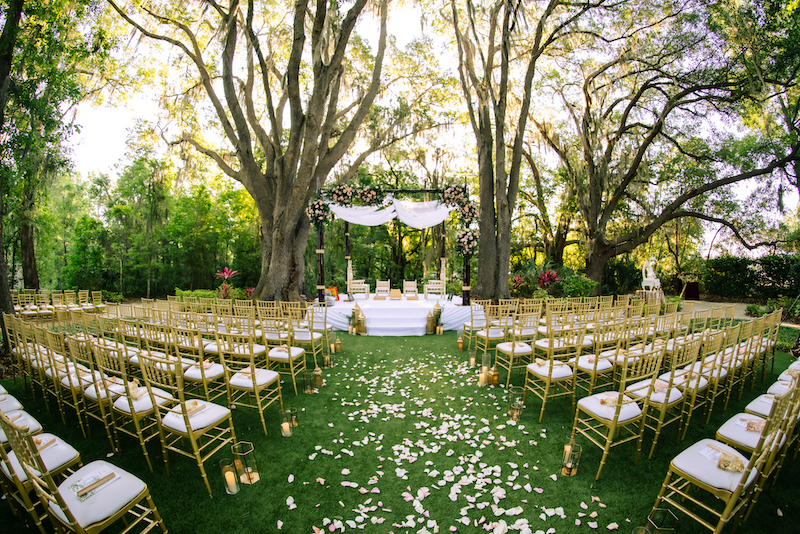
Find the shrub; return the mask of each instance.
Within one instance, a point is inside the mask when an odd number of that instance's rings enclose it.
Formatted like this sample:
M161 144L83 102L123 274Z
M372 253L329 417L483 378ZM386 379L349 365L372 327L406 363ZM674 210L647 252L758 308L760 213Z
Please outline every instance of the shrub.
M102 290L102 298L104 302L122 303L123 298L123 294L119 292L114 292L106 290Z
M757 276L752 267L753 261L746 258L738 258L730 256L726 256L708 260L702 275L702 282L707 293L728 297L747 297L753 294L757 281Z
M592 296L597 283L589 279L584 275L576 273L570 273L565 276L563 280L553 285L553 293L555 296L568 297L585 297Z
M202 289L194 290L182 290L176 287L175 290L175 295L181 297L213 298L217 298L217 291L215 290Z
M764 313L764 309L760 306L756 304L751 304L746 307L745 312L747 316L754 317L761 317Z

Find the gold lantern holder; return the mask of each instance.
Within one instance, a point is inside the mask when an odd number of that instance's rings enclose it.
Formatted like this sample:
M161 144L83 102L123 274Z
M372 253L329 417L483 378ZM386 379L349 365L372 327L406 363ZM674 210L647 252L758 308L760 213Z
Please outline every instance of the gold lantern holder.
M236 471L238 480L240 484L252 485L259 481L260 477L255 456L253 443L247 442L239 442L231 446L231 450L234 457L234 464Z
M435 323L433 313L429 311L429 312L426 318L426 335L433 335L435 332Z
M648 516L648 527L650 532L654 534L664 534L674 532L677 526L678 520L679 519L669 508L654 508Z
M357 326L358 333L361 335L367 335L366 322L366 318L362 311L359 311Z
M225 488L227 494L232 495L237 494L240 490L238 478L233 458L224 458L219 462Z
M323 373L321 368L317 367L312 371L313 382L314 388L317 389L321 388L324 384Z
M499 373L495 366L492 366L489 370L487 376L487 385L492 386L497 386L499 383Z
M463 351L464 349L464 341L463 337L464 331L463 327L457 329L457 347L458 351Z

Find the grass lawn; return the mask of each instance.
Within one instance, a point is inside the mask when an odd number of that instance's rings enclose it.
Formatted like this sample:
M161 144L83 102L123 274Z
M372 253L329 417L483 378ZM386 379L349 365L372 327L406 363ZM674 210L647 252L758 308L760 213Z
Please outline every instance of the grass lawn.
M645 521L665 476L670 459L694 441L713 436L717 427L775 380L774 374L722 414L716 412L705 429L694 419L685 442L675 444L675 427L668 428L659 442L653 459L646 459L652 437L646 433L640 464L633 465L634 443L613 449L599 482L593 481L602 451L579 438L584 450L577 476L565 479L559 473L562 449L570 434L573 415L567 398L549 401L543 424L537 424L539 401L532 396L519 424L508 423L506 393L503 387L479 388L475 369L467 367L467 352L457 352L454 331L441 336L399 338L357 337L339 333L344 346L319 393L294 396L290 383L283 386L284 406L298 408L299 425L290 438L281 437L276 406L267 411L269 436L264 436L256 413L239 409L233 414L237 438L254 444L262 480L231 497L225 493L218 462L230 453L221 452L205 465L215 494L209 498L194 462L173 454L170 458L172 477L166 477L158 442L151 442L149 449L155 472L149 473L137 442L123 436L123 453L107 459L142 478L148 485L170 532L177 534L204 532L246 533L269 532L308 533L332 521L341 521L346 532L358 527L369 533L480 532L501 519L510 525L527 523L532 532L600 532L619 524L618 531L626 533ZM762 497L751 519L738 530L744 534L791 532L800 521L795 481L800 475L800 460L785 466L775 487ZM58 434L81 451L84 463L108 456L106 433L95 423L92 427L93 439L83 439L73 418L68 426L21 390L19 381L1 381L49 431ZM9 506L0 505L0 524L4 533L30 532L11 514ZM777 353L775 370L784 370L792 359L787 353ZM678 532L700 532L692 521L680 520ZM514 375L511 384L523 385L524 374ZM796 334L786 328L781 337L793 341Z

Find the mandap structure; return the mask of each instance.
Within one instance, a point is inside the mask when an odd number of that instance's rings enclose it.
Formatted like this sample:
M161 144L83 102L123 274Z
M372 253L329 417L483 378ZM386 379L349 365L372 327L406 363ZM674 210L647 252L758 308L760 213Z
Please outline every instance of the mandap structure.
M353 278L349 229L350 223L368 226L378 226L396 218L411 228L422 229L442 225L443 235L440 254L440 279L443 285L446 280L446 267L444 233L444 222L453 210L458 210L462 228L456 233L456 251L464 257L464 275L462 289L462 304L469 305L470 277L470 256L477 252L478 234L472 227L478 220L478 206L469 200L466 186L451 186L444 189L393 189L384 192L373 186L358 188L347 185L339 185L319 191L315 199L311 201L307 209L307 215L317 231L317 295L320 302L324 301L324 244L323 227L332 213L345 222L345 257L347 261L347 284L349 292ZM440 196L440 200L426 201L400 200L393 196L399 193L435 193ZM356 200L362 205L353 205Z

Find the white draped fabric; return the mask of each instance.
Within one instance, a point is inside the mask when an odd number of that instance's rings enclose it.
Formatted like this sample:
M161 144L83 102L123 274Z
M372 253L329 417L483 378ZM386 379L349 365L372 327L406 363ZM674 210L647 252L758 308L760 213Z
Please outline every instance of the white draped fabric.
M446 206L437 201L416 202L405 200L399 200L389 197L392 204L374 207L370 206L346 207L335 204L329 204L331 211L342 220L352 223L367 226L376 226L397 218L406 225L418 229L433 227L443 222L454 208Z

